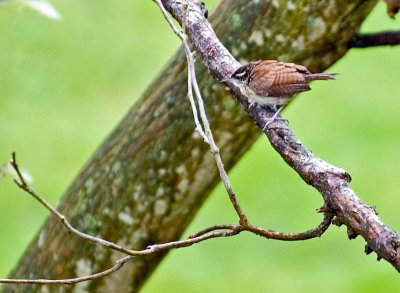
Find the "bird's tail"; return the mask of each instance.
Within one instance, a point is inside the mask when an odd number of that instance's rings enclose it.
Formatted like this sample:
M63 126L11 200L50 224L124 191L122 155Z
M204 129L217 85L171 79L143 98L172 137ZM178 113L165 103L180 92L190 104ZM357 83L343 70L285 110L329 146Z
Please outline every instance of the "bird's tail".
M326 80L335 79L335 77L336 73L318 73L312 74L313 73L305 75L305 77L306 81L319 80Z

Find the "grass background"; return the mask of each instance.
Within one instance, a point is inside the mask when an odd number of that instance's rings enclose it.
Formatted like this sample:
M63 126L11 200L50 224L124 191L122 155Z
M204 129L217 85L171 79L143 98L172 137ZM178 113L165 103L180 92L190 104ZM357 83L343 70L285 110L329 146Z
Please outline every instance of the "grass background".
M152 1L67 1L54 0L54 4L63 17L61 22L52 21L26 8L16 11L0 7L0 163L9 160L11 151L16 151L20 162L34 177L33 187L54 204L86 160L126 112L179 46L179 41L172 33ZM400 118L399 47L352 50L329 71L341 73L335 82L313 84L313 91L300 96L284 113L298 137L320 157L347 170L353 177L352 186L363 200L376 207L384 222L399 232L400 193L398 185L400 158ZM234 238L212 240L193 247L171 251L141 292L240 292L247 290L256 292L400 292L399 274L385 261L377 262L374 255L364 256L362 239L348 241L345 228L331 227L321 239L292 243L276 242L248 234L242 234ZM265 138L261 137L230 174L232 182L251 220L265 227L287 231L299 231L315 226L321 218L313 211L322 205L320 195L304 183L274 152ZM6 276L40 227L48 213L7 178L0 181L0 277ZM224 190L219 186L204 205L187 232L192 232L211 224L236 221ZM364 24L363 31L367 32L399 28L399 22L387 18L384 5L380 3ZM206 1L209 9L218 1Z

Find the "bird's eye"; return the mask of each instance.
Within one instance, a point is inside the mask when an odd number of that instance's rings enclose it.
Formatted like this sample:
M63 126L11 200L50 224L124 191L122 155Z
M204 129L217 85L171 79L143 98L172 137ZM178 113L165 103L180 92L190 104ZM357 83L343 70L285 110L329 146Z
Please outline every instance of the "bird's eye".
M236 72L235 77L243 77L246 73L244 70L243 72L237 73Z

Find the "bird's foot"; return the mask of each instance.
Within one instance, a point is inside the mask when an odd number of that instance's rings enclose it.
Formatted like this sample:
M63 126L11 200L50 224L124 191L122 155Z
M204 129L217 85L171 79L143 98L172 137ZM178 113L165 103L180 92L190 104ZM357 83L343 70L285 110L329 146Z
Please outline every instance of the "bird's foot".
M268 125L269 125L276 120L282 120L287 121L287 120L281 117L277 117L283 108L284 107L280 107L275 113L265 124L263 128L263 132L264 131L267 129Z
M256 106L258 104L254 101L250 101L249 108L250 109Z

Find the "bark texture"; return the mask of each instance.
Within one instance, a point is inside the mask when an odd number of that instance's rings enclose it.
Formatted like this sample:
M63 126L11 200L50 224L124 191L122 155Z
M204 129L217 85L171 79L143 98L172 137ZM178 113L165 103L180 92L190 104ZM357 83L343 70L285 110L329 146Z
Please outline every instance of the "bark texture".
M135 249L141 249L150 244L166 242L178 239L212 189L219 181L217 169L208 148L195 132L189 103L186 97L187 88L186 59L181 51L171 61L142 97L132 108L84 167L63 197L58 208L80 230ZM335 0L327 1L228 0L222 1L211 16L211 23L219 38L230 52L241 61L257 59L276 59L304 64L312 71L319 72L332 64L346 53L349 41L354 37L363 21L377 1L353 1ZM56 220L50 217L28 249L11 276L23 278L67 278L98 271L110 266L120 255L67 234ZM227 169L231 168L261 133L250 117L222 86L212 79L203 64L198 64L197 72L213 132ZM78 288L92 292L126 292L136 292L162 259L163 253L148 257L136 258L117 273L99 280L62 288L48 288L52 292L58 290L68 292ZM40 292L43 286L7 285L2 292ZM227 52L222 48L208 47L205 43L203 55L207 54L209 60L224 60L223 55ZM227 73L214 68L218 78ZM166 6L174 2L165 0Z

